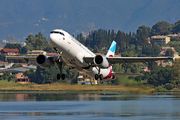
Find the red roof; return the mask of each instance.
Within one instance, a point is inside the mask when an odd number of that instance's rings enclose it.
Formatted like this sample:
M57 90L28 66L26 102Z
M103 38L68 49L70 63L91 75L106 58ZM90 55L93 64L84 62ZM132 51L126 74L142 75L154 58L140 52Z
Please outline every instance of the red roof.
M19 52L19 50L17 49L5 49L7 48L3 49L0 51L9 52Z
M0 64L7 64L9 62L0 62Z
M57 56L59 54L55 53L46 53L47 56Z

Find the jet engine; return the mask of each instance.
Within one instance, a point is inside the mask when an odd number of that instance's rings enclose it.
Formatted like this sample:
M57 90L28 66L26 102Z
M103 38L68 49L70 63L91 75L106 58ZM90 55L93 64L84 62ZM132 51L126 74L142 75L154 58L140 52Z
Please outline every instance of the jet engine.
M47 69L45 68L50 68L52 64L50 60L49 60L47 56L43 55L39 55L36 59L36 61L40 67L44 68Z
M107 58L101 55L96 55L94 59L94 62L98 67L103 68L108 68L109 67L109 63L107 59L105 59Z

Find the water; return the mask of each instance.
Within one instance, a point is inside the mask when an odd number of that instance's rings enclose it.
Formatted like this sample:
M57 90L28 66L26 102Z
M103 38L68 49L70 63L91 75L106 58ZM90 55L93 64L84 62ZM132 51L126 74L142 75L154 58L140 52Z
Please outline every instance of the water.
M40 94L0 94L0 120L61 120L59 119L66 120L82 120L86 119L89 120L93 119L98 120L117 120L121 119L126 120L150 120L155 119L162 120L166 119L173 120L180 119L180 95L109 95L93 94L71 93L67 93L55 94L53 93L45 94Z

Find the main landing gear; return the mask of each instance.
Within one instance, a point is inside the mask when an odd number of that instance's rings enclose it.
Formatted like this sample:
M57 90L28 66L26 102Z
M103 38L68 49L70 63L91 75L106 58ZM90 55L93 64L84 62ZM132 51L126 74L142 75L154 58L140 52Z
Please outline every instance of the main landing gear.
M61 62L59 57L56 61L57 64L59 68L60 72L61 73L57 74L57 78L59 81L61 77L63 81L65 78L65 74L62 74L62 62Z
M95 74L95 80L98 80L98 78L101 80L103 80L103 76L104 75L100 74L100 68L95 68L98 69L98 74Z
M95 74L95 80L98 80L98 78L101 80L103 80L103 75L101 74Z
M65 74L57 74L57 78L59 81L61 77L63 81L65 78Z

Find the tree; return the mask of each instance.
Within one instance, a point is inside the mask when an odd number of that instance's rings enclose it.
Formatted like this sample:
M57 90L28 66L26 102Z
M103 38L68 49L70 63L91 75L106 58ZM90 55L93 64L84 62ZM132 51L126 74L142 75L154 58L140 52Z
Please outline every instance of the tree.
M137 34L136 37L139 45L147 44L148 41L147 40L148 37L150 37L151 28L144 25L140 26L137 30Z
M171 33L172 24L169 23L165 21L160 21L162 22L158 22L154 25L153 26L151 32L152 37L154 35L167 35Z
M26 41L26 45L24 48L23 46L22 53L26 53L25 54L29 51L36 50L43 50L47 52L54 52L54 50L49 46L46 38L42 36L44 35L40 32L34 36L31 34L27 37L25 43Z
M94 49L93 53L94 51L94 53L98 53L99 51L97 46L95 44Z
M3 71L2 73L4 74L1 76L1 80L6 80L10 81L10 80L14 79L14 75L13 75L8 71Z
M151 44L149 44L143 45L142 50L142 54L145 54L147 56L158 56L160 53L160 49L161 47L158 43L154 42Z
M174 51L172 49L168 49L165 54L165 56L168 56L173 57L174 55Z
M174 65L172 67L172 80L180 80L180 60L178 58L174 63Z
M165 85L166 83L170 83L171 78L172 70L170 66L165 67L161 67L157 66L152 69L154 70L151 70L150 77L148 74L147 78L145 75L143 79L147 79L147 83L153 85L157 86L160 85Z
M121 55L123 57L137 57L137 54L134 54L134 51L129 51L125 52L122 52Z
M172 28L172 32L175 33L180 33L180 19L179 21L175 23L175 24Z
M28 76L31 82L35 82L33 81L37 78L35 78L35 73L33 69L32 69L25 71L23 74L23 75Z
M16 63L12 65L12 68L23 67L21 64L16 64Z
M5 55L1 54L0 55L0 61L5 61Z

